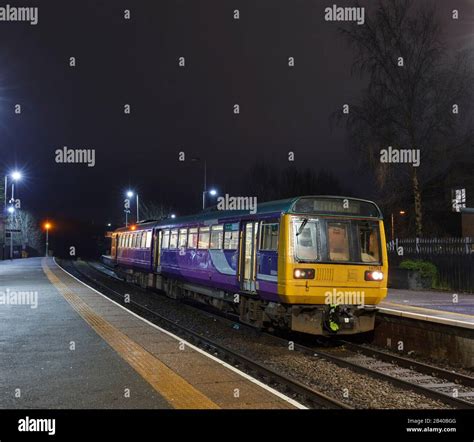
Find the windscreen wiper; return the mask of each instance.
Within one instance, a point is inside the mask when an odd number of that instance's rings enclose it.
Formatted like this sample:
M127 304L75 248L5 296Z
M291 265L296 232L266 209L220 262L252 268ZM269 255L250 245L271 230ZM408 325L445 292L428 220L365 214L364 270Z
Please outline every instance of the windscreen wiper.
M298 229L297 234L296 232L296 236L299 236L302 232L308 221L308 218L304 218L303 221Z

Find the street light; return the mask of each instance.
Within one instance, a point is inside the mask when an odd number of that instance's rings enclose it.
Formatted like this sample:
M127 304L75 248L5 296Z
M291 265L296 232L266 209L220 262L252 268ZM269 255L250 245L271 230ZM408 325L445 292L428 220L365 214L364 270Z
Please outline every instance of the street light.
M13 260L13 215L15 211L15 210L14 206L9 206L8 208L8 212L9 212L11 216L10 223L10 259ZM6 242L6 232L7 230L5 225L5 227L5 244Z
M49 239L49 230L50 230L52 226L50 222L46 222L44 225L44 226L46 233L46 241L45 256L48 257Z
M197 157L190 160L193 162L198 162L202 161L203 162L204 170L204 183L202 197L202 206L203 210L205 209L206 205L206 194L208 193L213 196L217 195L217 191L215 189L207 190L207 161L205 160L201 160L201 159Z
M17 181L21 179L22 177L22 176L21 172L17 171L13 171L15 172L12 172L11 176L13 180Z
M14 183L17 181L21 180L22 176L21 172L17 171L13 171L10 175L12 179L12 194L11 198L12 204L14 201Z
M392 211L391 216L391 238L393 242L395 238L394 214ZM399 213L399 215L404 216L406 213L406 211L402 210L400 210Z
M136 221L138 224L139 220L139 196L137 192L136 197ZM133 198L134 194L134 192L130 190L126 192L126 194L128 198Z
M14 198L14 181L20 181L22 177L22 173L17 170L15 170L9 174L5 175L4 197L4 206L6 209L7 203L7 197L8 179L9 175L12 180L12 196L11 200L15 199Z
M4 196L4 210L7 209L7 197L8 181L8 177L10 177L12 181L12 193L11 202L14 203L14 182L19 181L22 177L21 171L15 170L9 174L5 175ZM6 244L6 227L5 225L3 240L3 257L5 257L6 251L5 252ZM14 211L14 207L12 212L8 207L8 211L11 215ZM12 248L12 238L10 243L10 248ZM11 231L10 234L11 236Z
M205 209L206 203L206 194L208 194L208 192L211 196L215 196L217 195L217 191L215 189L212 189L208 190L204 190L203 193L203 210Z
M172 219L176 218L176 215L175 214L171 214L170 216Z

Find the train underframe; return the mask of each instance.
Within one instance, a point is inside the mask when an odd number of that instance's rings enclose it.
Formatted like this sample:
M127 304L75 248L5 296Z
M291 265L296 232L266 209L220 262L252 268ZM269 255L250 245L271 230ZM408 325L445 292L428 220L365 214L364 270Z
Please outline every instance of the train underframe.
M165 277L161 275L141 272L119 267L115 269L116 273L128 282L136 284L142 287L162 291L169 297L175 299L187 299L211 306L221 311L238 315L242 323L261 329L274 328L299 332L308 334L329 336L334 335L349 335L369 332L374 330L376 306L337 305L305 304L286 304L268 301L260 299L255 295L243 293L232 293L219 289L192 284L182 281Z

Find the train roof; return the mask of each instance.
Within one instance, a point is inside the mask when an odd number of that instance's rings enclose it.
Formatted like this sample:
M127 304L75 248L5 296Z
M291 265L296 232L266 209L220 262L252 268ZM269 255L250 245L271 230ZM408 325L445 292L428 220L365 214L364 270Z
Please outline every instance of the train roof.
M266 202L258 204L256 211L253 215L249 210L219 210L216 205L196 214L183 216L155 221L149 221L141 222L135 225L137 231L152 228L156 226L177 226L191 223L204 224L208 221L215 220L224 220L228 222L234 222L244 217L248 219L275 216L286 213L290 213L299 214L357 216L361 217L382 219L382 214L379 208L374 202L367 200L349 197L321 195L308 195ZM126 231L130 231L130 228L123 227L116 230L116 232Z

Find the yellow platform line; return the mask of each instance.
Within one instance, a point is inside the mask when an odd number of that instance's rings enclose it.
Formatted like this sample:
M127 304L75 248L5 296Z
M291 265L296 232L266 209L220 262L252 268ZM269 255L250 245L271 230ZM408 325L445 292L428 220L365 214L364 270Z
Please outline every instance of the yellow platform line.
M418 310L435 313L440 314L446 313L447 314L461 317L468 318L472 320L474 319L474 315L463 314L454 312L452 312L445 310L439 310L422 307L410 305L408 304L401 304L387 301L383 301L379 306L383 308L384 305L386 305L398 307L402 307L410 309Z
M221 408L158 359L93 311L87 304L56 276L47 264L46 259L42 259L42 269L50 281L77 312L129 365L175 408L182 409L216 409Z

